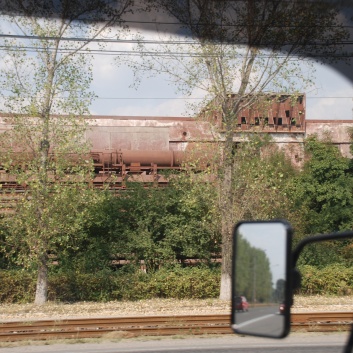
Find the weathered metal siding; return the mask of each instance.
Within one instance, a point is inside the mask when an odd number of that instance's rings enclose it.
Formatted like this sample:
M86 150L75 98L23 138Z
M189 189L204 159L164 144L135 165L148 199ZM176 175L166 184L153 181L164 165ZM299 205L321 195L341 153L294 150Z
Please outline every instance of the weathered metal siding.
M180 169L185 161L198 161L197 167L201 169L207 165L215 158L220 158L217 143L224 140L223 131L209 122L190 118L116 117L107 117L95 116L88 119L90 127L86 133L86 138L90 140L92 144L91 156L94 162L96 173L93 182L93 186L100 187L109 182L111 189L118 189L125 188L128 181L139 182L146 186L155 185L168 185L168 180L160 171L164 169ZM306 120L305 125L295 126L290 124L271 126L272 125L241 124L236 128L233 139L235 143L244 141L250 134L259 133L266 133L271 135L273 142L286 152L296 166L301 166L304 159L304 141L306 137L316 133L320 138L330 134L333 142L337 145L344 156L352 157L349 150L350 140L348 129L353 127L353 121L341 120ZM11 195L12 190L22 191L25 186L17 184L15 176L7 174L4 170L0 170L0 182L2 190L0 200L4 211L11 211L12 207L16 201ZM9 128L0 114L0 133Z
M86 133L86 138L91 141L93 149L106 150L162 150L164 151L169 150L169 128L165 127L125 126L93 126Z
M116 168L122 168L123 163L138 170L138 164L154 168L154 174L161 167L180 167L181 163L186 160L186 154L189 159L204 157L202 162L205 166L208 160L214 156L217 150L215 144L223 139L223 133L209 122L191 118L173 117L135 117L93 116L88 119L89 127L86 133L86 138L92 142L92 151L96 160L97 170L101 167L108 172L114 163ZM291 157L294 163L300 166L304 158L303 153L303 142L306 137L316 133L319 137L330 135L333 141L339 148L343 155L351 157L349 149L351 141L347 130L353 127L353 121L321 120L305 120L305 129L291 129L294 127L289 124L285 130L278 127L271 131L271 126L247 126L246 130L240 131L236 130L234 136L234 142L240 142L247 138L249 133L267 133L271 135L273 141ZM0 116L0 132L8 128Z
M252 126L262 126L276 130L292 127L302 131L304 130L305 114L305 95L301 94L293 101L293 97L290 95L267 95L261 97L250 106L242 109L237 117L238 121L238 126L244 129L249 128Z
M217 140L221 137L213 131L214 129L209 123L197 121L191 118L165 118L131 117L93 117L89 120L90 128L85 135L92 143L92 150L109 150L156 151L168 151L191 152L200 148L198 145Z
M281 131L292 132L305 132L306 106L306 98L305 94L294 95L286 94L278 94L267 93L256 96L249 96L240 100L240 103L236 94L229 95L229 104L239 103L239 112L234 123L235 130L244 131L283 132ZM202 120L207 121L215 125L221 129L223 125L223 117L221 112L213 107L221 106L214 101L208 104L207 107L200 112L199 117Z

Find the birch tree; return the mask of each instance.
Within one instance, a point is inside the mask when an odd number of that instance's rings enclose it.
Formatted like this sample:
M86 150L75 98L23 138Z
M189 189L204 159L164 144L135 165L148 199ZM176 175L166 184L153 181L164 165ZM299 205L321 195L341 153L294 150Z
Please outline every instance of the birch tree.
M250 108L254 101L268 92L297 94L304 91L313 84L313 69L308 57L319 60L337 59L336 54L348 35L338 16L338 11L327 1L304 2L298 0L290 1L249 0L239 1L192 1L152 0L148 3L153 8L157 8L181 24L178 32L185 34L183 38L162 36L148 43L141 34L134 54L125 59L121 57L117 58L117 64L126 64L135 70L135 83L138 87L144 73L147 77L162 74L167 76L176 89L186 97L204 92L205 96L201 106L205 109L219 114L221 122L219 132L222 154L219 177L219 209L221 221L222 243L222 273L220 299L229 300L231 292L231 255L232 229L237 220L233 211L235 199L232 188L234 176L234 130L239 112L245 108Z
M88 182L92 165L87 155L89 147L84 138L86 127L85 117L89 112L89 106L95 94L89 90L92 79L92 58L89 54L90 44L98 39L120 20L122 15L129 10L130 0L118 1L113 8L102 0L83 1L79 0L62 0L45 7L45 2L18 0L10 0L7 5L9 9L20 9L24 16L2 16L2 31L9 34L2 36L5 52L2 60L0 81L2 97L2 110L5 116L4 122L9 129L1 135L1 145L2 151L1 166L8 174L16 178L17 184L23 187L24 191L18 201L15 213L4 219L7 230L6 247L9 257L16 253L18 265L37 271L37 282L34 302L40 305L47 301L48 270L49 256L68 246L75 246L75 238L79 233L86 216Z

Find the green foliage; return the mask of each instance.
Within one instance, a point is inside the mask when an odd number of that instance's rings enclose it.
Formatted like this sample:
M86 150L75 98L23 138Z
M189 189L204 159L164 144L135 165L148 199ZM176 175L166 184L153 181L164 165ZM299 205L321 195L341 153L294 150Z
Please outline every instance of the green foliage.
M33 301L35 289L35 282L31 273L19 270L0 270L0 280L1 284L0 291L0 301L3 303L24 303Z
M329 38L341 39L346 38L347 32L338 19L336 10L321 3L311 2L305 3L295 1L288 3L262 1L240 2L222 2L217 6L210 6L210 2L194 1L186 6L174 1L163 1L162 9L176 18L196 40L192 42L180 42L173 38L147 50L139 34L135 50L140 56L120 56L115 59L118 65L125 64L134 70L135 86L140 85L142 73L149 77L161 74L168 75L178 91L189 97L200 90L205 92L205 99L194 109L198 113L206 108L221 123L217 125L221 133L217 136L222 142L222 158L219 163L220 175L220 184L218 196L222 239L222 282L221 299L230 298L231 265L231 237L234 221L238 219L267 218L280 213L279 202L275 203L273 211L270 207L271 201L276 200L272 191L275 186L262 181L260 175L252 183L251 179L240 184L236 174L232 173L233 165L232 157L234 132L239 114L243 108L250 109L258 97L266 91L297 93L313 84L312 78L313 70L307 70L306 66L312 66L308 61L292 60L292 54L312 51L314 47L310 43L324 41ZM297 28L307 28L308 24L313 28L320 28L324 22L329 31L302 31ZM270 24L280 21L289 24L286 31L280 31ZM225 25L221 27L213 25L215 18ZM288 55L278 55L285 46ZM194 26L193 23L207 23L209 26ZM233 45L226 42L223 38L232 38ZM250 192L246 192L248 186L255 186ZM266 190L260 196L256 195L259 190ZM159 1L152 1L152 5L161 5ZM191 55L179 55L187 52ZM233 193L234 187L239 192ZM256 172L261 171L257 165ZM315 55L319 48L315 47Z
M38 305L44 303L46 298L48 256L68 246L75 246L76 238L80 236L80 229L85 217L85 206L87 198L88 181L92 170L92 161L86 156L90 145L83 139L87 126L83 115L88 113L94 95L89 89L92 78L90 57L80 51L87 43L72 43L68 53L66 42L61 39L66 36L84 36L94 33L94 25L90 30L83 22L76 23L72 17L69 21L59 15L54 22L51 16L40 18L25 16L18 18L6 17L8 28L15 27L24 35L33 38L33 51L27 51L27 45L18 38L10 40L4 39L6 48L3 59L4 67L0 72L0 88L4 94L5 121L12 128L1 134L0 147L2 153L0 163L7 173L26 189L22 197L18 200L14 214L4 219L5 252L7 256L16 256L16 263L38 271L37 291L35 301ZM30 4L19 1L19 6L25 11Z
M140 270L127 267L117 271L98 271L90 273L68 272L61 272L51 271L49 277L48 299L52 301L66 302L89 301L136 300L159 298L194 299L215 298L219 296L220 274L220 269L214 270L204 267L195 267L164 269L155 272L145 273ZM299 267L302 277L302 284L299 294L306 295L351 295L353 284L353 268L334 263L319 270L316 266L304 265ZM0 291L0 300L4 303L24 303L34 301L36 280L32 273L24 271L2 271L0 273L1 286ZM252 298L251 293L248 298Z
M301 207L306 210L305 219L307 226L307 234L322 233L352 229L353 221L351 214L351 210L353 205L353 176L350 174L349 167L350 160L342 156L337 147L333 145L331 140L321 141L315 136L310 136L305 143L305 151L309 155L304 165L304 170L294 182L295 201Z
M175 267L171 269L164 269L148 274L138 274L132 277L133 285L131 287L131 276L128 284L116 290L113 295L118 299L129 300L135 300L157 298L195 299L216 298L219 294L219 287L220 275L219 271L211 270L207 268L200 268L198 267L190 268ZM128 293L127 288L130 289Z
M268 136L258 134L254 134L245 141L239 144L234 151L233 174L232 200L234 216L234 223L241 220L248 220L282 218L290 218L288 191L288 185L296 174L296 172L290 160L284 151L278 149Z
M292 209L300 216L300 224L297 229L295 241L299 241L302 238L309 235L328 233L338 231L351 230L353 226L352 210L353 206L353 177L350 171L350 160L342 156L338 149L328 137L324 140L319 140L315 135L308 138L305 142L305 151L307 155L302 172L294 179L290 189L290 194L293 205ZM350 259L352 241L345 241L316 244L305 248L299 263L322 267L335 262L340 262L348 265L352 263Z
M26 38L25 42L19 37L3 38L3 68L0 72L0 88L4 102L3 106L7 115L6 122L12 128L1 134L0 147L2 153L0 163L2 168L19 184L26 188L23 198L19 200L15 214L5 221L4 244L3 250L8 254L9 248L17 257L16 262L38 270L37 290L34 303L43 304L46 300L49 255L64 251L69 247L75 247L86 216L88 184L93 163L88 156L89 146L84 136L87 126L84 115L89 114L89 107L95 95L89 90L92 79L92 65L88 47L94 38L98 38L105 30L110 28L131 5L129 0L113 7L101 0L83 1L58 1L55 7L55 17L50 7L41 6L31 1L13 0L13 6L20 8L24 15L19 17L2 15L2 19L9 30L18 31ZM82 38L82 41L67 41L68 37ZM83 13L88 21L82 21ZM34 7L36 13L41 15L33 16Z
M2 229L5 239L5 244L2 249L9 258L18 265L27 268L37 269L36 265L39 261L39 256L44 252L54 255L59 257L70 249L76 249L80 242L81 237L84 237L83 228L90 220L90 208L95 200L92 195L92 190L81 188L76 185L70 187L68 186L51 192L50 198L41 201L42 209L40 220L38 218L37 209L38 203L34 202L33 193L31 199L24 199L19 202L17 206L17 213L4 218L2 224Z
M212 208L207 197L211 194L191 192L191 184L186 185L176 181L177 185L171 185L165 188L144 188L140 185L129 185L128 190L121 192L117 195L113 195L108 192L97 191L91 195L94 201L91 205L92 198L87 200L85 223L82 223L81 237L77 240L76 247L72 247L63 252L58 253L59 269L69 269L85 273L110 268L112 260L127 259L139 266L142 260L148 272L164 267L174 266L176 261L182 262L186 259L196 258L201 260L205 263L209 263L212 257L219 253L219 235L212 226ZM211 186L203 185L201 190L205 190Z
M216 298L219 294L219 288L220 274L219 270L212 270L205 267L191 267L185 268L175 267L171 269L164 269L155 272L145 273L138 269L111 271L104 270L90 273L68 272L57 273L56 271L51 272L49 278L48 299L54 301L68 302L87 301L135 300L157 298L195 299ZM9 303L28 302L33 300L35 289L35 280L31 274L23 271L0 271L0 277L2 284L0 295L1 301Z
M353 128L351 127L349 128L347 128L347 132L350 138L350 141L353 142ZM351 143L349 147L350 149L351 154L353 155L353 143Z
M48 299L52 301L66 302L89 301L136 300L156 298L196 299L215 298L219 296L220 274L220 269L214 270L204 267L195 267L163 269L155 272L146 273L128 266L117 271L98 271L90 273L50 271L49 281ZM353 284L353 268L334 263L319 270L316 266L304 265L299 267L302 277L302 284L299 294L306 295L324 294L329 295L351 295ZM1 270L0 277L2 285L0 289L0 300L4 303L24 303L32 301L35 293L36 278L31 272L13 270L9 271ZM251 293L247 299L252 298Z
M161 189L144 189L138 186L133 191L124 197L119 197L115 202L120 203L120 211L116 216L119 225L115 231L119 238L116 251L122 253L136 261L143 260L148 271L173 263L176 259L197 258L209 261L213 253L219 252L216 233L209 227L210 223L205 221L209 215L209 207L206 200L202 200L201 196L197 199L192 197L189 189L180 188L172 186Z
M64 273L52 274L49 278L48 299L55 301L68 301L72 302L79 301L107 301L116 299L112 295L112 293L116 287L124 284L124 278L121 284L120 277L115 275L111 271L104 270L91 273L68 272Z
M181 254L183 258L197 258L210 261L211 257L220 255L220 251L221 235L219 225L219 216L217 207L218 197L217 190L214 183L210 179L210 170L206 168L203 173L196 173L190 170L183 175L179 175L179 178L174 179L173 187L175 188L179 197L177 208L178 219L173 217L169 223L175 227L169 234L170 242L176 242L183 249Z
M56 253L59 266L55 268L56 271L61 272L71 271L83 273L91 273L95 271L102 271L110 268L112 257L116 244L118 240L124 241L125 239L119 237L119 233L117 214L121 210L116 206L120 200L106 191L90 189L85 195L85 213L80 224L81 228L77 230L77 236L75 236L75 246L70 246L64 247ZM116 231L118 237L114 237Z
M307 295L323 294L342 295L352 295L353 279L353 267L346 267L340 264L333 264L320 269L314 266L304 265L299 267L302 275L302 285L299 293Z

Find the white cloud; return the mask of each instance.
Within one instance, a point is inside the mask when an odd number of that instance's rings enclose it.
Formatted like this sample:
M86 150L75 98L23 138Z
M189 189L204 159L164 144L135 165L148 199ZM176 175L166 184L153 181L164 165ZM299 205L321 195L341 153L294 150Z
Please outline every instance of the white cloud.
M130 87L133 81L133 72L126 66L116 66L112 57L108 56L97 56L95 60L93 89L100 98L119 98L121 99L99 99L92 106L92 114L106 115L181 116L186 114L188 100L174 99L181 97L175 93L174 87L168 83L166 75L152 78L143 78L138 90ZM352 119L353 97L352 83L338 72L323 64L314 64L316 72L315 90L307 92L307 119ZM204 92L195 91L193 97L199 98L204 96ZM157 98L172 98L168 100L155 99ZM123 100L121 98L137 98ZM150 98L150 100L142 99L143 98Z
M345 120L353 118L353 84L341 74L335 70L326 65L317 65L316 91L307 93L307 119L324 119Z

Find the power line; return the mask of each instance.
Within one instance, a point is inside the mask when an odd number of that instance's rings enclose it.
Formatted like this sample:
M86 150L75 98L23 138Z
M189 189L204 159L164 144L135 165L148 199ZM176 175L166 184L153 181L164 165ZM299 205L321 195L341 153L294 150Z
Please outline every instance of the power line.
M128 56L142 56L165 57L209 57L220 57L216 54L207 54L187 52L172 52L174 51L168 52L143 51L113 50L91 50L88 49L84 50L80 50L76 53L90 55L115 56L119 55ZM348 53L326 53L312 54L308 53L304 55L303 53L298 53L291 55L295 61L300 54L303 60L310 58L323 58L327 57L340 58L349 58L353 56L353 50L352 53L346 52ZM31 53L47 51L48 50L55 50L48 48L24 47L6 46L0 46L0 51L10 51L15 52L26 51ZM287 54L269 54L264 53L257 55L260 58L276 57L277 58L284 58L288 56ZM66 54L71 53L75 51L75 49L59 49L59 53ZM229 54L223 56L227 57L228 56L236 58L237 57L242 57L242 54L238 54L234 55Z
M155 21L153 20L149 21L145 21L137 20L139 21L121 19L120 23L125 24L133 24L142 25L146 24L157 25L163 25L170 26L168 25L183 27L187 26L192 27L196 26L199 27L205 26L210 27L210 25L216 28L232 28L255 27L259 26L256 24L250 24L246 22L234 24L222 22L221 24L216 21L211 23L209 22L191 22L186 24L181 22L176 22L168 21L170 22L162 21ZM300 28L353 28L353 26L343 24L326 26L328 25L312 24L313 25L307 24L308 25L301 24L300 26L296 25L291 25L287 23L282 24L282 23L277 22L271 24L271 28L295 28L293 29ZM86 21L83 19L76 18L75 21L80 22ZM102 19L98 22L109 22L109 20ZM26 15L16 15L22 17L29 17ZM287 2L291 3L291 0Z
M102 97L98 96L94 98L97 100L202 100L206 98L198 97ZM307 95L306 99L353 99L353 96L349 97L350 96L326 96L308 97ZM68 97L61 96L63 97L58 97L56 98L63 99L67 99ZM6 96L9 97L11 96Z
M80 37L68 37L46 36L19 35L7 34L0 34L0 38L25 39L36 40L40 40L55 41L57 40L69 42L91 42L100 43L133 44L142 44L140 43L147 44L194 44L198 41L186 40L164 40L160 41L158 40L154 40L142 39L144 40L136 39L105 39L103 38L99 39L95 39Z
M149 97L96 97L96 99L101 100L202 100L205 98L199 97ZM306 99L353 99L353 96L349 97L325 96L319 96L317 97L306 97Z
M104 43L127 44L180 44L193 45L199 43L197 40L159 40L137 39L103 39L105 38L96 39L80 37L69 37L47 36L21 35L7 34L0 34L0 38L26 39L35 40L40 40L54 41L58 40L68 42L85 42ZM308 45L325 45L323 46L332 45L352 45L353 41L349 40L345 41L333 41L331 42L327 41L315 42L311 43L311 42L305 43ZM282 45L286 45L297 44L296 42L294 43L289 42ZM246 42L238 44L247 44ZM266 43L262 44L266 46Z
M296 25L292 25L276 23L277 24L271 24L271 28L353 28L353 26L349 25L332 25L328 26L322 25L299 25L301 26ZM174 25L185 26L185 24L178 22L172 22L150 21L135 21L129 20L131 21L123 21L123 23L140 24L164 25ZM255 27L259 25L246 23L230 24L223 24L225 23L219 24L215 22L211 25L215 27L225 28L229 27L232 28ZM188 24L188 26L199 26L197 27L205 26L209 27L210 23L197 22Z

